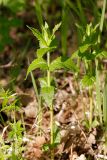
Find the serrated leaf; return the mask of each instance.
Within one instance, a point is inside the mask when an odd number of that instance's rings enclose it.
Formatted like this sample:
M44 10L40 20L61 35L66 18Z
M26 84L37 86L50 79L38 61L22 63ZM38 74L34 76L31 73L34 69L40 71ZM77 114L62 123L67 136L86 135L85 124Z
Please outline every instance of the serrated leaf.
M41 58L36 58L38 59L33 60L31 64L30 64L28 68L26 78L30 72L38 68L40 68L42 70L47 70L48 68L47 64L45 60Z
M54 96L54 87L52 86L48 87L45 87L41 88L41 94L47 105L50 106L52 105L52 103Z
M82 81L83 86L92 86L93 85L95 81L95 77L90 75L85 75L82 80Z
M63 61L63 65L65 69L74 70L74 71L78 71L78 69L75 64L72 60L73 59L69 58L64 62Z
M55 47L42 48L38 49L37 51L37 55L38 59L40 57L44 57L42 56L48 52L51 52L57 47L53 46Z
M59 57L57 58L51 63L49 68L51 72L52 71L53 71L57 69L63 69L61 68L66 69L68 70L68 69L76 71L78 70L76 66L72 60L71 58L67 58L66 60L62 60L62 57Z
M51 41L50 36L50 32L49 27L46 21L44 26L42 26L42 33L43 37L46 42L46 43L48 47ZM45 48L45 47L44 46L44 48Z
M27 26L32 32L35 37L39 40L40 46L41 48L46 47L47 47L47 44L41 33L36 29L32 27Z
M90 44L85 44L80 47L79 48L80 52L82 53L86 51L90 46Z
M49 67L50 72L51 71L55 71L54 70L63 68L63 64L61 60L61 57L59 57L54 60L52 62Z
M60 28L61 24L61 22L56 25L55 26L53 29L52 35L53 34L54 35L56 31Z
M71 57L72 59L77 58L78 58L78 56L79 50L76 50L72 55Z

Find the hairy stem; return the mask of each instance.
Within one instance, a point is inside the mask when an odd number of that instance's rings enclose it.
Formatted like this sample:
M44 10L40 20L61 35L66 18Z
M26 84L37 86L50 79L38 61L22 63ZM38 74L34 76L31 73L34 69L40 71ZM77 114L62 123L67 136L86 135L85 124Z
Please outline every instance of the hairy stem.
M47 79L48 87L50 87L50 70L48 68L47 73ZM50 53L48 51L47 56L47 62L49 68L50 65Z
M51 135L51 141L50 142L52 146L53 142L53 105L49 106L50 108L50 121ZM48 87L50 87L50 83L51 79L50 81L51 76L50 78L50 72L49 68L50 64L50 54L48 51L47 56L47 62L48 66L47 75L47 81ZM54 151L52 148L51 153L51 160L54 160Z

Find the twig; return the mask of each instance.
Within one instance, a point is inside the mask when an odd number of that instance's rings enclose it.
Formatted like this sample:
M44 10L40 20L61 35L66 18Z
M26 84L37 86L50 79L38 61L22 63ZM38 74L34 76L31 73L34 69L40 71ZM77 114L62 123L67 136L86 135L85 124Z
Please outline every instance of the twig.
M13 63L13 61L11 61L7 64L3 65L0 66L0 68L5 68L14 67L16 65L11 63Z
M98 154L99 155L96 155L97 158L106 159L107 159L107 156Z

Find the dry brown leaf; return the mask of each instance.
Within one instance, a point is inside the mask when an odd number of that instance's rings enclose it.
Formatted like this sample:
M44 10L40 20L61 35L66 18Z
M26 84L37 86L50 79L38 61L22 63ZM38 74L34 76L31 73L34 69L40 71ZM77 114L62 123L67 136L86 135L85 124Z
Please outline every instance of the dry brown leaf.
M37 111L38 105L35 99L34 101L30 103L24 108L23 107L25 114L25 116L28 118L35 118L37 115Z

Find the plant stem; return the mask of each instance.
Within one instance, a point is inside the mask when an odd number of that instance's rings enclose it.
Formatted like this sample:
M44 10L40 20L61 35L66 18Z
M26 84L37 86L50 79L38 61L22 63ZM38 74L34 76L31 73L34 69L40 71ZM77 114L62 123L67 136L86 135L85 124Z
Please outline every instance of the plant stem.
M53 140L54 142L53 137L53 105L49 106L50 108L50 120L51 134L51 141L50 142L52 147L53 143ZM50 81L51 76L50 78L50 72L49 68L50 64L50 54L48 51L47 56L47 62L48 66L47 75L47 81L48 87L50 87L50 83L51 79ZM54 160L54 149L51 149L51 160Z
M90 130L92 125L93 112L93 107L92 94L92 89L90 87L89 91L90 97L90 118L89 120Z
M50 110L50 120L51 134L51 146L54 142L53 137L54 137L53 132L54 134L54 131L53 128L54 130L53 125L53 105L51 105ZM54 160L54 149L51 149L51 160Z
M16 124L16 120L15 111L15 107L13 112L14 118L14 123L15 129L15 133L14 137L15 141L13 144L13 152L16 153L16 150L17 146L16 148L17 144L17 137L16 130L17 132Z
M100 25L100 31L101 33L103 29L104 19L105 12L106 6L106 0L103 1L103 6L101 18Z
M39 110L38 114L39 112L38 119L39 125L38 123L40 130L39 131L40 137L42 134L41 130L42 122L42 112L41 99L41 95L39 98L39 103L38 101L39 106Z
M48 68L47 73L47 82L49 88L50 86L50 70ZM50 65L50 53L48 51L47 56L47 62L49 68Z
M38 116L38 120L39 124L38 122L39 128L41 128L41 127L42 123L41 125L42 120L41 122L42 116L41 103L41 97L39 95L36 83L32 72L30 72L33 85L35 93L37 98L38 104L38 114L39 112ZM40 129L39 133L41 137L41 129Z
M96 67L96 99L97 105L98 113L100 120L101 125L102 123L102 116L101 103L101 99L100 86L99 72L98 67L98 61L99 60L95 59Z

